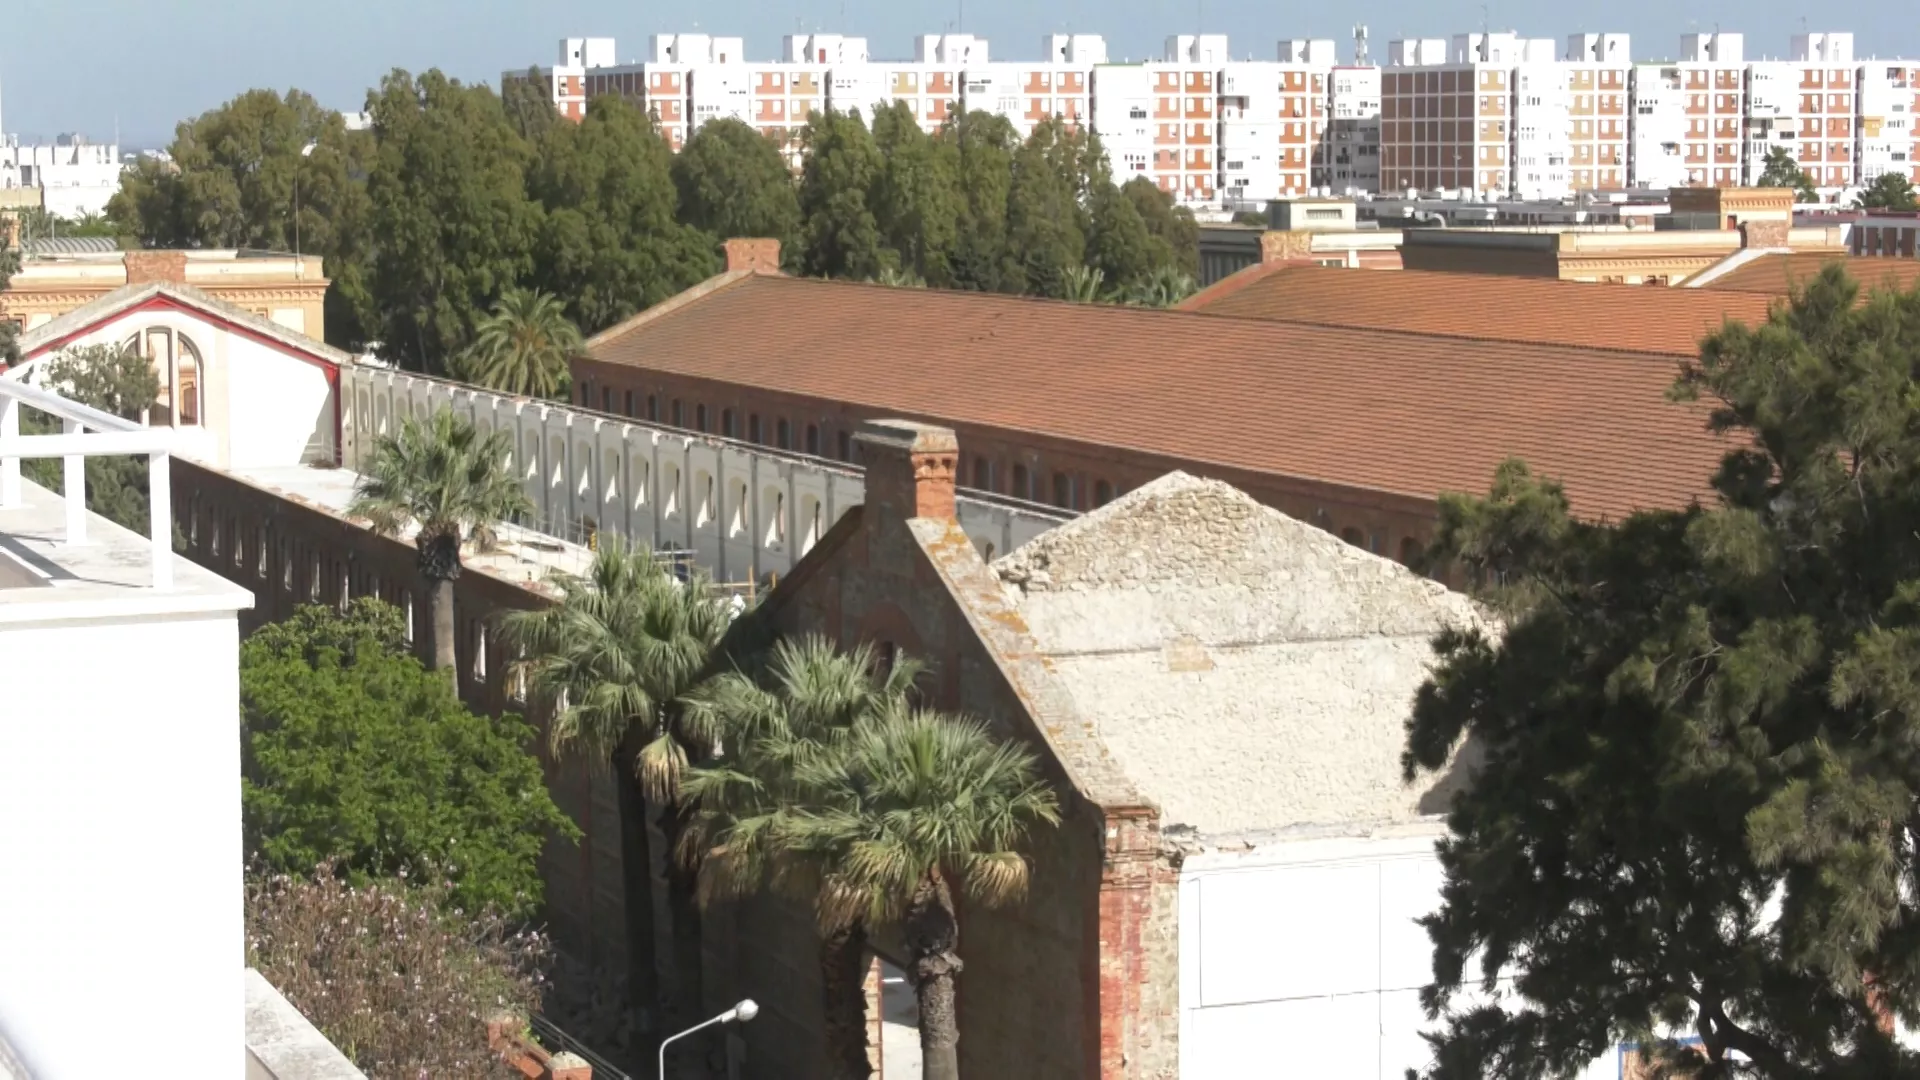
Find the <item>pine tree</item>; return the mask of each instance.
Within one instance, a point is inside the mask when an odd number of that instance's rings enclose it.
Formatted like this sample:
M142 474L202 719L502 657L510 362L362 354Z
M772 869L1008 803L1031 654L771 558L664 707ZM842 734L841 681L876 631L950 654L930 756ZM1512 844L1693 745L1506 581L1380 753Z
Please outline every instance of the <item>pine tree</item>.
M1920 1058L1882 1031L1887 1011L1912 1024L1920 1010L1920 628L1920 291L1857 302L1857 287L1832 266L1757 327L1728 324L1685 371L1675 395L1712 403L1712 425L1733 438L1706 505L1597 522L1573 519L1560 487L1509 462L1488 499L1445 498L1433 555L1484 581L1507 624L1500 640L1462 632L1439 640L1440 667L1417 697L1405 755L1408 775L1445 768L1464 738L1476 771L1449 813L1442 908L1425 922L1435 945L1435 986L1423 996L1445 1025L1435 1036L1435 1078L1568 1076L1624 1039L1653 1040L1661 1054L1713 1076L1920 1077ZM1513 977L1510 1006L1451 1009L1465 988ZM1695 1036L1697 1052L1657 1040Z

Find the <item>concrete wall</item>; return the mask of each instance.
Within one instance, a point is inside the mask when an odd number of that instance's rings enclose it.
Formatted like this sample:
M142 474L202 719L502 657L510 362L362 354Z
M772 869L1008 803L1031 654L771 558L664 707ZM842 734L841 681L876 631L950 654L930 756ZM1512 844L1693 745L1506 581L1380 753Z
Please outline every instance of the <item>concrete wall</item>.
M194 1068L197 1076L242 1076L244 942L236 620L233 610L178 616L90 617L23 623L0 617L0 682L7 698L0 747L7 775L0 787L0 863L10 868L0 905L0 1016L7 1038L39 1078L154 1074L155 1058L189 1034L193 1046L209 1048Z
M381 369L358 367L342 370L344 463L357 470L372 451L373 437L397 431L401 418L447 408L469 417L480 427L507 433L542 531L579 540L585 523L659 548L686 549L720 581L762 580L785 572L851 507L863 501L864 487L859 466L552 403L501 395L465 385ZM960 522L982 551L1007 552L1070 516L1049 508L970 496L959 501Z

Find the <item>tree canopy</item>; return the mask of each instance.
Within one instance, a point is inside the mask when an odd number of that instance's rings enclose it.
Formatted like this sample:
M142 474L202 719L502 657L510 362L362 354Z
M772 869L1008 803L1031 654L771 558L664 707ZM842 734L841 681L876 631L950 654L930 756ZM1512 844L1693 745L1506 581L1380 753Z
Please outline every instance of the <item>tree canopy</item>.
M1892 1077L1920 1075L1920 1057L1895 1043L1882 1022L1920 1017L1920 589L1920 292L1874 295L1866 304L1838 266L1831 266L1758 327L1730 324L1709 339L1675 391L1712 404L1712 425L1733 438L1706 505L1597 523L1573 518L1559 485L1508 462L1487 498L1444 498L1433 554L1485 582L1506 623L1502 638L1454 632L1439 640L1439 668L1417 697L1405 751L1408 776L1443 767L1464 738L1475 748L1476 782L1454 800L1442 845L1443 905L1426 923L1435 945L1435 984L1425 1002L1446 1023L1434 1037L1437 1078L1567 1076L1623 1039L1647 1040L1676 1065L1705 1076ZM1512 977L1510 1010L1462 1001L1462 992ZM1660 1040L1692 1035L1697 1051Z
M1775 146L1769 149L1766 154L1762 173L1755 186L1789 188L1795 191L1795 200L1799 202L1814 202L1819 200L1813 179L1800 165L1789 148Z
M811 115L801 137L805 155L797 194L803 221L801 265L808 274L859 280L874 277L886 266L897 266L897 257L886 250L870 198L884 172L881 155L866 124L856 116L824 108Z
M677 192L679 220L720 240L743 237L779 239L789 255L797 238L800 214L795 182L784 148L742 121L722 117L703 124L672 159L671 174Z
M453 899L471 911L485 906L519 917L535 912L543 895L537 857L549 836L576 839L579 832L548 796L539 761L527 750L535 731L516 716L476 716L459 701L453 682L423 667L407 647L405 621L398 608L362 597L343 614L322 606L301 607L289 620L260 628L242 644L240 673L244 752L243 808L249 848L271 868L304 874L326 860L358 879L393 877L407 871L450 882Z
M1858 206L1865 208L1905 211L1920 209L1920 196L1916 196L1916 189L1908 177L1900 173L1888 172L1878 177L1864 189L1858 200Z
M128 419L141 420L160 394L160 382L151 360L116 346L94 345L71 348L46 359L39 383L69 399ZM85 501L90 510L127 529L143 534L151 527L147 459L140 455L94 455L84 458ZM64 469L61 459L29 459L22 463L24 475L49 490L65 495ZM29 408L22 409L22 433L53 433L61 427L56 419Z

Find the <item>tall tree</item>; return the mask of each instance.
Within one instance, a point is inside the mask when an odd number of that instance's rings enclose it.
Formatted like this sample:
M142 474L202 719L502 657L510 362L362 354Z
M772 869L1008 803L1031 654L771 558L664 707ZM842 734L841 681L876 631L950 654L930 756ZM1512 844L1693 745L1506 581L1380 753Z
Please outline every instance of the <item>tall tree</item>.
M478 717L461 704L452 682L426 670L408 650L402 613L395 607L364 597L343 613L322 605L299 608L289 620L262 627L242 644L240 668L243 758L243 810L249 851L273 870L304 875L323 862L360 881L415 872L448 883L454 900L469 911L488 907L522 919L538 912L543 890L538 857L549 836L577 839L579 832L548 795L539 760L527 749L534 730L516 716Z
M1920 210L1920 199L1911 181L1903 173L1889 172L1878 177L1861 192L1857 205L1864 208L1884 209L1902 211Z
M1162 244L1154 265L1170 265L1192 278L1198 275L1198 224L1188 208L1175 205L1174 199L1146 177L1136 177L1121 186L1121 191L1134 205L1151 235Z
M961 967L955 893L960 891L982 906L1007 905L1025 896L1030 865L1019 850L1035 829L1059 822L1056 798L1039 777L1035 759L1025 748L995 740L981 723L961 718L896 705L872 723L857 726L835 752L795 764L800 789L816 794L781 823L782 847L832 866L833 885L853 904L862 905L870 926L896 922L903 929L918 1003L924 1074L929 1080L958 1080L956 990Z
M1090 197L1087 263L1099 271L1109 287L1124 293L1149 278L1157 267L1169 264L1170 255L1165 245L1150 233L1135 203L1110 182L1096 186Z
M777 642L771 652L738 670L722 673L687 695L687 708L704 714L723 748L712 760L689 769L682 795L693 811L678 855L698 867L701 903L735 899L768 889L813 908L820 929L828 1076L833 1080L866 1080L869 1075L865 996L867 917L875 904L850 888L848 878L822 853L785 843L790 832L805 825L793 817L825 804L826 793L807 787L808 768L843 750L854 732L905 706L922 667L908 660L884 669L866 645L843 653L823 637L809 636Z
M557 575L558 603L544 610L511 614L503 623L503 634L526 657L521 665L531 698L556 708L550 734L557 752L580 752L611 762L619 779L628 919L630 986L636 1008L649 1010L664 997L669 1018L679 1019L699 1007L699 939L693 875L670 857L685 817L675 808L689 763L710 754L717 734L707 713L683 708L680 701L703 677L732 617L701 576L680 582L645 548L630 548L616 539L603 542L585 576ZM673 980L665 986L657 976L664 965L642 946L655 940L654 855L668 856ZM656 853L646 832L648 816L657 816L668 847ZM643 1031L651 1013L641 1013Z
M1765 155L1762 173L1754 186L1793 189L1797 202L1818 202L1818 196L1813 179L1799 164L1792 151L1785 147L1776 146L1769 149Z
M1044 296L1064 297L1068 269L1084 265L1086 254L1086 212L1081 197L1085 182L1085 146L1083 137L1068 131L1057 117L1038 125L1014 157L1007 216L1009 244L1018 267L1022 291Z
M532 66L524 73L503 79L500 94L509 123L520 137L531 145L539 145L559 122L559 115L550 96L548 78L537 66Z
M1507 463L1487 499L1445 498L1433 554L1495 584L1506 627L1500 640L1466 631L1441 638L1438 670L1416 698L1405 759L1408 775L1445 768L1462 739L1473 742L1474 783L1454 799L1439 857L1445 873L1441 908L1425 921L1435 946L1435 984L1423 997L1444 1026L1433 1039L1437 1078L1569 1076L1625 1038L1650 1042L1686 1076L1920 1077L1920 1058L1881 1027L1889 1014L1914 1023L1920 992L1920 702L1920 396L1920 292L1876 295L1866 304L1836 265L1754 328L1732 323L1708 340L1675 389L1713 402L1712 427L1733 436L1709 505L1597 523L1572 519L1560 487ZM1508 1008L1452 1006L1470 983L1489 987L1511 975ZM1697 1051L1665 1040L1693 1035Z
M471 342L476 325L492 300L530 275L541 213L526 191L525 174L533 150L514 130L496 96L486 86L466 86L432 69L418 78L395 70L368 97L376 146L367 177L371 232L377 238L368 285L374 298L370 329L386 354L412 370L440 372L449 358Z
M721 240L743 237L779 239L785 254L793 256L800 215L797 191L784 148L739 119L719 118L703 124L672 159L671 174L677 191L679 220Z
M675 220L677 196L670 174L671 152L648 113L620 97L605 95L593 99L581 123L556 125L547 135L529 177L529 187L547 211L536 248L537 281L549 292L564 299L570 315L584 333L593 334L712 275L719 268L710 237Z
M582 337L555 296L534 290L510 289L496 302L488 316L477 326L474 343L450 364L453 376L508 394L566 400L571 361L583 352Z
M951 141L938 139L926 132L905 103L898 101L874 111L873 139L884 163L873 190L872 205L883 240L895 254L899 268L938 288L951 282L951 261L962 203L958 185L958 153Z
M456 666L453 585L462 571L461 549L469 540L478 551L490 549L499 523L533 509L508 461L513 447L506 432L480 432L470 420L442 408L423 423L411 416L403 418L398 434L377 437L370 466L357 483L347 516L367 519L378 533L397 535L410 526L415 527L419 570L428 583L432 604L434 668L450 674Z
M798 193L801 215L802 269L815 276L863 279L875 276L890 262L870 199L884 167L870 131L857 115L822 109L810 114L802 135L805 157Z
M1019 291L1019 270L1008 247L1007 217L1013 155L1019 139L1006 117L975 110L953 118L941 131L940 138L956 147L960 191L964 201L956 226L956 241L950 264L953 287L982 291Z
M327 339L350 349L362 345L368 298L365 278L367 198L362 180L372 140L363 132L349 132L340 114L319 105L311 95L293 88L283 95L271 90L251 90L177 127L167 160L142 156L128 166L106 213L116 232L150 248L252 248L322 254L331 285L327 308Z

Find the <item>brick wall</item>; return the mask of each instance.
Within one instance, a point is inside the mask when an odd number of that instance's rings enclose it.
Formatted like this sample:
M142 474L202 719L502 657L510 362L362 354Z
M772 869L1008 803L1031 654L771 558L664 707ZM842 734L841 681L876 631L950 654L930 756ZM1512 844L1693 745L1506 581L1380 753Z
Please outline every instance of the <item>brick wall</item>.
M1167 457L982 426L950 425L960 438L958 485L1056 506L1056 477L1063 477L1067 508L1082 511L1177 469L1225 481L1273 507L1338 534L1352 533L1378 554L1398 558L1405 540L1424 546L1437 511L1435 501L1263 473L1200 464ZM695 427L700 405L705 407L708 433L722 434L723 416L731 410L735 438L749 438L757 417L761 443L775 446L781 419L788 421L790 448L809 453L809 428L819 456L834 459L851 458L854 433L873 416L872 410L829 400L773 392L589 360L575 360L572 372L597 400L604 386L619 407L631 391L635 410L643 416L649 396L655 399L661 423L671 423L672 402L680 401L684 427ZM908 417L946 424L933 417Z
M347 599L373 595L412 613L415 647L424 662L430 659L431 610L412 544L381 537L330 514L177 457L172 463L173 514L187 545L182 555L253 592L256 605L239 614L242 634L288 617L297 606L313 603L340 605ZM552 757L543 729L530 749L540 755L552 797L585 833L578 845L550 843L541 860L548 920L558 947L584 961L626 956L627 937L618 804L611 770L605 763ZM511 699L504 677L512 658L487 628L498 614L546 603L539 595L470 568L455 584L459 693L472 709L495 715L509 711L532 716L525 703ZM474 646L486 648L485 678L474 679Z

